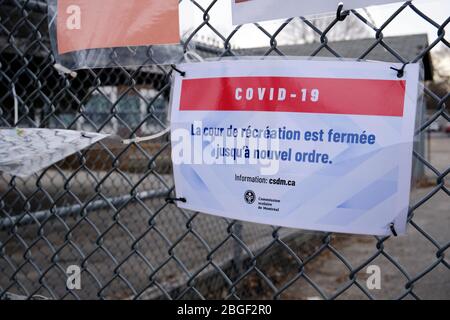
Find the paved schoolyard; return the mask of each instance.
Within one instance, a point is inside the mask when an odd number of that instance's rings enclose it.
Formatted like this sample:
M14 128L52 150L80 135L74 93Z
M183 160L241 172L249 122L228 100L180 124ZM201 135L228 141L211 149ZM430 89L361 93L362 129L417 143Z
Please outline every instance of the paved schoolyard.
M189 217L173 206L167 206L154 218L156 228L147 233L150 218L163 204L163 198L144 201L148 209L139 204L129 204L116 216L114 210L97 210L89 213L89 219L82 221L70 234L70 242L64 246L68 229L75 226L77 219L71 218L65 220L51 219L40 231L47 238L36 241L39 229L34 225L18 228L18 237L0 231L0 241L7 242L4 253L21 271L15 275L19 282L8 290L18 293L19 283L24 284L30 292L39 286L39 278L58 295L65 292L65 274L50 261L56 250L63 247L55 258L62 267L79 263L86 257L88 271L83 278L83 290L78 294L84 298L97 298L96 293L104 286L103 297L126 298L134 295L130 285L138 292L149 282L148 277L159 265L164 264L155 277L164 288L175 288L189 279L189 272L195 271L205 263L209 251L228 236L228 223L223 219L201 214L193 222L192 227L208 244L210 248L206 248L191 232L169 251L170 247L184 235ZM404 267L409 277L414 278L435 261L436 248L416 230L410 227L406 236L391 239L386 242L384 250ZM448 241L450 222L448 195L441 191L416 211L413 221L431 235L441 246ZM306 266L306 273L324 289L325 293L329 296L348 281L348 271L343 264L327 250ZM360 265L375 252L376 240L372 237L335 235L332 244L346 257L353 267ZM422 298L450 298L450 272L446 266L440 264L415 284L414 292ZM380 265L382 276L381 290L369 291L377 298L390 298L400 296L407 280L385 257L380 256L370 263ZM253 250L266 246L272 239L273 227L255 224L245 223L242 233L242 239ZM430 159L437 169L443 171L449 166L450 150L450 137L440 134L432 136ZM81 171L71 184L71 190L82 200L92 194L95 184L92 178ZM282 294L281 298L303 299L317 297L317 292L300 279ZM102 192L108 196L115 196L129 192L128 182L115 175L102 184ZM298 268L275 262L267 275L279 277L278 286L295 276ZM219 265L230 260L239 248L234 240L228 240L214 255L214 261ZM64 180L57 174L41 181L40 186L53 196L64 190ZM6 260L0 258L0 288L8 284L14 270ZM253 296L250 282L240 286L244 296L259 298L263 297L271 291L258 289L258 294ZM149 176L138 191L165 187L155 177ZM32 201L34 209L41 210L47 207L45 195L37 194ZM413 190L412 197L413 203L432 190L432 186ZM365 298L355 286L339 298ZM28 197L33 192L35 185L31 180L20 189ZM135 253L130 250L137 237L142 237ZM364 270L357 275L364 285L367 275ZM75 200L68 195L59 205ZM295 231L287 229L281 229L284 236ZM49 296L44 287L36 293ZM170 184L172 178L168 175L163 178ZM133 181L137 181L140 176L131 176ZM31 250L26 251L24 245L31 246ZM214 270L211 266L205 272ZM155 289L155 295L162 293ZM129 282L123 281L119 275Z

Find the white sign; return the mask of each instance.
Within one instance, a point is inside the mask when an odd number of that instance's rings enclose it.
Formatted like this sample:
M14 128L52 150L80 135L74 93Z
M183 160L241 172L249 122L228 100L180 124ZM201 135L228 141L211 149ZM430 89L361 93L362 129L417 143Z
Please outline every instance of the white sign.
M344 1L340 0L322 0L318 1L302 0L232 0L232 8L233 24L235 25L247 23L286 18L297 16L306 16L324 13L336 12L340 1L344 4L343 10L351 9L396 2L400 0L348 0Z
M396 233L405 233L411 179L412 147L418 90L419 66L413 63L406 66L404 78L398 79L392 63L335 61L273 60L241 60L184 64L179 66L187 75L174 77L171 122L172 156L177 198L184 198L187 202L177 202L179 207L239 220L289 227L336 232L382 235L391 234L390 225L394 223Z

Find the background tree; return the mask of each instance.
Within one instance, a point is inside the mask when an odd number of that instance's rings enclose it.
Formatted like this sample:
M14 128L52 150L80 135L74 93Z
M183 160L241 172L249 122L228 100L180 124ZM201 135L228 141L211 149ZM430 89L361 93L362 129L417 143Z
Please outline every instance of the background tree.
M327 35L328 40L337 41L347 40L370 37L373 32L371 34L371 29L354 15L352 14L346 17L344 21L340 21L334 25ZM282 32L280 35L280 39L286 44L298 44L316 42L320 41L320 34L317 32L310 26L299 18L294 18ZM336 18L333 16L329 16L327 17L320 17L309 19L308 20L313 26L323 32L332 22Z

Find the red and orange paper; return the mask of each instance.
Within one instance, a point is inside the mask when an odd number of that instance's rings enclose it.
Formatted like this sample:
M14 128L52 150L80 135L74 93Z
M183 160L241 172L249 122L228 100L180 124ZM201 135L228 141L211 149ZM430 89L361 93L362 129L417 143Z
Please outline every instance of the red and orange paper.
M58 52L62 54L80 50L116 47L175 44L180 42L179 27L178 0L58 0L57 31Z

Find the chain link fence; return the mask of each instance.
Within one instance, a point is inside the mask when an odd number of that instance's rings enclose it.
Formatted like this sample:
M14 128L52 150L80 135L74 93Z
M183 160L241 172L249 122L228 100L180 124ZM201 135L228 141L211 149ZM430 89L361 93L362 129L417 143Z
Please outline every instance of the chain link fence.
M169 299L324 298L429 298L430 275L435 274L444 286L441 297L450 298L449 262L444 255L449 246L449 196L448 181L450 149L438 149L449 143L446 137L435 139L425 148L415 148L414 159L422 168L426 181L413 190L408 222L408 235L404 237L372 237L348 236L288 229L229 220L179 209L170 199L174 189L170 157L170 141L167 136L148 143L124 145L112 139L103 141L26 179L0 173L0 299ZM18 127L61 128L111 133L124 139L163 131L169 124L167 120L171 67L112 68L79 70L76 77L56 72L48 36L47 6L44 1L0 0L0 127L14 127L14 102L19 106ZM315 22L304 18L289 19L272 28L251 24L254 33L267 39L267 47L256 50L234 48L234 40L239 34L241 25L224 34L212 18L215 8L227 0L204 1L180 0L201 16L203 21L189 31L184 46L194 45L201 56L217 58L252 54L261 56L291 54L278 44L284 32L295 22L311 32L316 41L303 48L309 50L302 55L347 57L328 37L350 19L370 32L371 36L353 58L366 59L381 49L390 61L415 62L422 60L431 73L430 52L440 49L449 54L450 44L446 35L450 19L438 22L421 10L419 2L401 2L383 24L376 26L365 11L351 10L348 16L336 17L320 29ZM415 51L408 51L389 42L382 32L395 23L400 15L410 15L435 29L435 36ZM448 126L450 119L447 106L449 94L446 90L435 90L432 81L425 82L427 109L416 134L423 135L436 121ZM367 267L374 264L390 275L387 293L369 290L366 285ZM67 269L71 264L81 267L82 288L71 290L66 287ZM435 164L428 154L433 147L441 151L441 163ZM215 43L200 41L197 35L208 30ZM426 216L431 216L440 227L429 231ZM351 252L354 247L366 249Z

